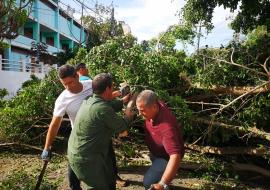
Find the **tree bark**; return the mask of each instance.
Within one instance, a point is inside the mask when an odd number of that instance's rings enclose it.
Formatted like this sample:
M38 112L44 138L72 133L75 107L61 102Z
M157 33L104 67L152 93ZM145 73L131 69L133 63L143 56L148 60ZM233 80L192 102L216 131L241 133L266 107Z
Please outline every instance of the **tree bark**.
M226 164L226 168L235 170L236 171L248 171L257 173L262 175L263 176L270 177L270 171L261 167L257 166L253 164L234 163L233 163L231 164ZM183 162L180 163L180 169L187 170L193 170L197 171L200 170L207 170L212 163L204 163L188 162L183 161Z
M240 126L232 125L220 122L212 121L210 119L202 118L194 118L191 120L195 123L199 123L204 124L211 126L216 126L221 127L232 130L236 130L242 133L247 133L247 132L251 133L252 136L255 136L270 141L270 133L269 133L262 131L255 127L250 127L246 128L242 126Z
M208 90L213 93L217 95L231 95L238 96L246 93L250 91L252 91L252 92L248 94L250 94L252 95L260 93L266 93L270 92L270 85L269 83L266 85L261 87L256 89L257 90L252 90L257 87L255 86L235 86L231 87L219 86L214 85L208 88L199 86L192 86L195 88L202 90Z
M185 148L205 154L205 153L221 155L250 155L255 156L270 155L270 153L268 149L264 148L246 147L220 147L202 146L189 144L185 144Z
M233 169L239 171L250 171L254 172L259 173L262 175L270 178L270 171L266 169L262 168L252 164L245 164L239 163L235 163L233 164L232 165Z

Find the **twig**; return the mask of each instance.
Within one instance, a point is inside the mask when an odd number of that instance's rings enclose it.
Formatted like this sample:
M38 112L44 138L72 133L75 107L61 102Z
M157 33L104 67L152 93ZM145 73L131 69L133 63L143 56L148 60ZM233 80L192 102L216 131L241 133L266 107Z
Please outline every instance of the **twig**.
M206 105L219 106L224 106L224 104L214 103L209 103L201 101L202 102L194 102L186 101L187 104L199 104Z
M217 60L217 61L226 63L232 65L240 67L245 69L251 71L260 75L267 76L268 78L268 74L261 72L258 71L254 69L252 69L243 65L242 65L232 62L227 61L222 59L210 57L203 55L202 56L210 59ZM232 58L232 55L231 56Z
M219 110L215 115L216 115L220 114L223 110L236 102L240 99L250 94L257 89L258 89L269 84L270 84L270 81L268 81L264 83L245 93L240 96L236 98L228 104L224 106L222 106Z
M15 142L11 143L6 143L0 144L0 147L11 146L20 146L28 148L35 149L33 150L43 151L43 149L36 146L26 144L22 143ZM52 153L55 155L61 156L60 155L54 152Z
M268 57L267 57L263 65L261 65L266 72L269 78L270 78L270 72L268 68L267 67L267 62L269 61L270 57L270 56Z

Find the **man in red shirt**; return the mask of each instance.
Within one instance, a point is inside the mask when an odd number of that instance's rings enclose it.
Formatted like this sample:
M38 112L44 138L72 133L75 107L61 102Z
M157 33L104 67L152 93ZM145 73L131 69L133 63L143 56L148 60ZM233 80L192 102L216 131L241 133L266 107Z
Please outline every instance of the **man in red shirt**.
M166 105L163 102L159 101L157 95L153 91L149 90L143 90L138 96L136 102L137 108L140 114L145 120L145 140L151 154L150 157L152 162L151 166L146 173L143 180L144 187L147 189L151 187L157 190L165 190L169 189L168 184L172 181L175 176L180 165L180 162L184 154L184 148L182 136L180 127L177 122L176 118Z

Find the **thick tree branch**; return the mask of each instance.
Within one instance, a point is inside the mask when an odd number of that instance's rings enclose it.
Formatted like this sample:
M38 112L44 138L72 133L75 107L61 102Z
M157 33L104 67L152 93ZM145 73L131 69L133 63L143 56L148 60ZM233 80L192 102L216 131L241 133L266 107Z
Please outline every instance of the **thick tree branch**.
M266 140L270 141L270 133L267 133L258 129L255 127L250 127L246 128L242 126L237 126L224 123L220 122L212 121L210 119L202 118L194 118L191 120L195 123L199 123L204 124L211 126L216 126L221 127L232 130L236 130L242 133L246 133L248 132L253 136L259 137Z
M257 173L262 175L263 176L270 177L270 171L264 168L257 166L253 164L234 163L230 164L225 164L226 170L231 169L235 170L236 171L248 171ZM210 166L213 163L205 163L203 164L194 162L190 162L182 161L180 165L180 169L187 170L196 170L194 171L201 170L207 170Z
M267 64L270 58L270 56L268 57L267 57L263 65L261 65L269 77L270 77L270 72L268 68L267 69Z
M266 85L261 85L263 86L259 88L252 86L236 86L230 87L220 86L216 86L214 85L208 88L200 86L193 86L194 88L208 90L215 94L221 95L225 94L236 95L241 95L245 93L250 92L249 94L266 93L270 92L270 84L264 84ZM254 89L255 88L257 89Z
M43 151L43 149L39 147L27 144L15 142L11 142L13 143L4 143L0 144L0 147L15 146L23 147L32 149L40 151ZM52 152L52 154L57 155L59 156L60 155L54 152Z
M245 147L218 147L206 146L202 146L191 144L185 144L185 148L195 151L205 154L206 153L220 155L251 155L255 156L270 155L270 153L268 149L266 148Z
M252 164L245 164L239 163L235 163L233 164L232 165L233 169L239 171L250 171L254 172L259 173L262 175L270 178L270 171L266 169L262 168Z
M220 114L224 109L230 106L236 102L240 99L250 94L254 91L270 84L270 81L268 81L264 83L245 93L240 96L236 98L232 101L226 105L221 107L216 114Z

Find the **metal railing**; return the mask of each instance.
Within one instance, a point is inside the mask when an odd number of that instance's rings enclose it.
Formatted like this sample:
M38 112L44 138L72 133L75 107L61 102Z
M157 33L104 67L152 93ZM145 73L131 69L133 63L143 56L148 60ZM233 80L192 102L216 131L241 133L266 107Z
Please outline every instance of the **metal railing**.
M21 60L19 61L6 59L2 59L2 57L0 54L0 70L5 71L25 72L34 73L46 74L53 68L57 69L57 65L50 66L46 64L42 63L44 62L34 63L30 62L30 60Z

